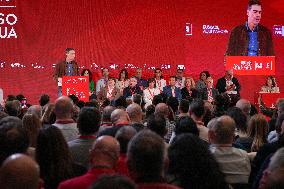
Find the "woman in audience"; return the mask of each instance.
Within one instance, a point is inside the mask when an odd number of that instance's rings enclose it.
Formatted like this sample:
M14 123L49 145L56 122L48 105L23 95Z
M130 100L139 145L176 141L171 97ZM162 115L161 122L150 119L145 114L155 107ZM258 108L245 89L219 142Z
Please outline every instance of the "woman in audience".
M36 146L36 142L39 131L40 130L42 126L39 117L34 114L30 114L26 113L23 118L22 120L23 122L23 128L27 131L30 141L30 147L35 148Z
M265 85L261 87L261 92L270 92L272 93L279 92L279 86L278 88L276 82L275 77L271 76L268 76L266 81Z
M44 189L56 189L59 183L64 180L77 176L83 175L86 171L84 167L77 165L72 162L71 155L69 151L68 146L60 130L57 127L51 126L46 129L40 131L37 139L36 152L36 160L40 167L40 175L44 182Z
M97 96L97 98L100 104L101 104L107 99L111 101L115 100L116 99L120 96L121 96L120 90L116 87L116 82L115 84L116 80L113 78L109 78L106 86L100 90Z
M48 104L46 107L45 111L42 116L41 120L43 127L44 128L55 123L56 119L56 116L54 112L55 105L53 104Z
M143 96L145 104L145 108L147 108L150 104L151 106L154 96L160 94L160 90L157 88L156 87L156 83L154 78L150 78L148 81L148 88L146 88L143 92Z
M123 93L124 88L128 87L129 85L128 73L127 69L122 69L119 74L119 75L118 79L116 83L116 87L120 90L120 93Z
M198 96L198 92L195 88L195 83L193 79L194 78L188 77L185 80L185 88L184 86L181 90L182 99L186 99L190 101L191 102L193 98L197 98Z
M253 139L251 147L251 152L257 152L262 145L266 143L267 143L268 125L266 118L261 114L257 114L253 116L252 116L249 122L248 129L248 137L252 138Z
M200 74L199 80L196 82L196 88L198 91L202 91L203 89L207 87L206 84L206 80L209 76L210 78L210 73L207 71L202 71Z
M160 68L156 68L154 71L154 77L156 86L160 92L159 94L162 93L163 89L166 85L166 81L167 80L163 79L162 70Z
M83 69L81 75L82 76L88 76L89 80L89 87L90 95L94 93L94 82L92 78L92 72L88 69Z
M169 148L169 167L168 171L169 175L168 179L169 183L174 184L182 188L187 189L227 189L229 188L224 178L224 176L220 170L217 162L213 156L208 149L208 146L198 137L188 133L176 136Z

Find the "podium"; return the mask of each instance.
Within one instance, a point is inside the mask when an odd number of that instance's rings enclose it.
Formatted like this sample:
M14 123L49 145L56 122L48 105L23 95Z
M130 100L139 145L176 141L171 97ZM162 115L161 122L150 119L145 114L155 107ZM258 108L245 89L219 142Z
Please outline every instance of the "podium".
M226 56L226 69L233 69L235 75L275 75L275 56Z
M266 107L271 108L275 108L275 104L278 98L284 98L284 93L267 93L259 92L255 92L254 97L254 103L256 107L260 107L257 105L259 105L258 102L258 98L261 97L262 101L265 105Z
M79 98L79 100L81 100L85 102L89 101L89 80L88 76L64 76L62 79L62 95L64 96L68 96L72 94L73 94Z

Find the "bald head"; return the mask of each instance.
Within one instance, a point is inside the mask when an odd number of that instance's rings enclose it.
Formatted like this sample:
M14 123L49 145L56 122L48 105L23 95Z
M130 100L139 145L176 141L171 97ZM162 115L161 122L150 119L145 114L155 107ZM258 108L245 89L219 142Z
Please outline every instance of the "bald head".
M34 160L27 156L22 154L15 154L10 156L4 161L4 162L1 167L0 172L0 188L5 189L35 189L39 188L40 181L39 166Z
M245 115L249 116L250 114L251 109L251 105L249 101L245 99L241 99L236 103L236 107L240 108L243 112Z
M117 132L115 136L115 138L119 141L120 145L120 152L122 153L126 153L128 144L130 140L131 140L133 136L134 137L137 132L136 129L135 129L131 126L123 126L125 127L121 127Z
M135 103L130 104L127 108L126 111L128 113L130 120L132 123L135 122L142 122L142 119L143 115L141 106Z
M156 105L155 110L155 114L159 114L165 116L167 118L169 114L169 110L168 106L164 103L160 103Z
M111 120L111 115L112 113L115 109L115 107L111 106L106 106L103 110L102 114L102 118L103 120L101 121L106 122L110 122Z
M28 108L27 113L35 115L40 119L41 119L42 115L42 109L40 105L34 105Z
M101 136L95 141L92 147L91 154L91 162L93 166L106 166L112 168L116 165L117 162L119 157L120 147L119 143L114 137L108 136Z
M71 99L69 97L63 96L61 97L59 97L55 102L55 109L54 109L56 116L57 119L70 119L72 116L73 103Z
M233 143L235 128L235 121L229 116L220 116L222 117L212 119L208 124L209 132L209 139L212 144L231 144Z
M129 123L130 119L126 111L125 111L121 109L118 109L114 110L111 114L111 120L114 125L116 125L120 123Z

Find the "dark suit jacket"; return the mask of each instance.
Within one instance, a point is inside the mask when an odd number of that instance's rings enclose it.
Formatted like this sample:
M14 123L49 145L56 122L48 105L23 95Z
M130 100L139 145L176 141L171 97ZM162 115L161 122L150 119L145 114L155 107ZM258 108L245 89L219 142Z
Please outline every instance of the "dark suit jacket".
M57 62L55 69L54 75L53 76L56 81L59 78L57 77L62 77L66 75L66 65L67 65L66 61L62 61L58 63ZM73 61L71 61L73 70L73 75L77 76L81 75L79 73L79 68L77 62Z
M203 100L208 100L208 92L207 88L203 88L200 93L200 98ZM213 88L212 89L212 95L214 99L215 99L215 98L219 93L217 89Z
M140 94L141 96L143 95L143 91L141 89L138 85L138 84L133 88L131 90L130 86L129 86L125 88L124 87L123 94L123 95L125 98L130 97L133 95L134 94ZM132 93L133 90L133 94Z
M191 95L189 92L186 87L185 87L181 89L181 95L182 99L186 99L188 100L196 98L198 98L199 94L199 92L195 89L191 89Z
M167 96L168 97L172 96L172 90L170 85L166 86L163 88L163 94ZM179 100L181 100L181 90L177 87L175 87L175 97Z
M221 77L223 78L218 79L216 87L216 89L220 92L218 93L222 93L226 92L226 81L225 77ZM233 77L232 80L233 83L236 87L236 89L235 89L239 95L239 92L241 88L241 87L237 79L238 78Z

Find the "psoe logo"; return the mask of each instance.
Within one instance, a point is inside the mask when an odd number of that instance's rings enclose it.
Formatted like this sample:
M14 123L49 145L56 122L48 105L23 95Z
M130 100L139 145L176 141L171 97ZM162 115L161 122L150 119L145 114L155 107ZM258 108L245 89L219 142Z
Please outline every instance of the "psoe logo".
M192 36L193 32L192 34L192 24L190 23L186 23L185 26L185 35L188 36Z
M205 34L227 34L228 32L228 30L226 29L219 29L221 28L217 25L212 25L204 24L202 27L204 35Z
M284 38L284 26L278 25L274 25L273 28L273 34L277 36L283 36Z
M17 38L15 27L18 20L17 16L13 13L16 7L16 0L0 0L0 10L3 11L7 12L8 9L9 13L4 13L0 12L0 39L6 39L13 38ZM4 10L5 9L7 10Z

